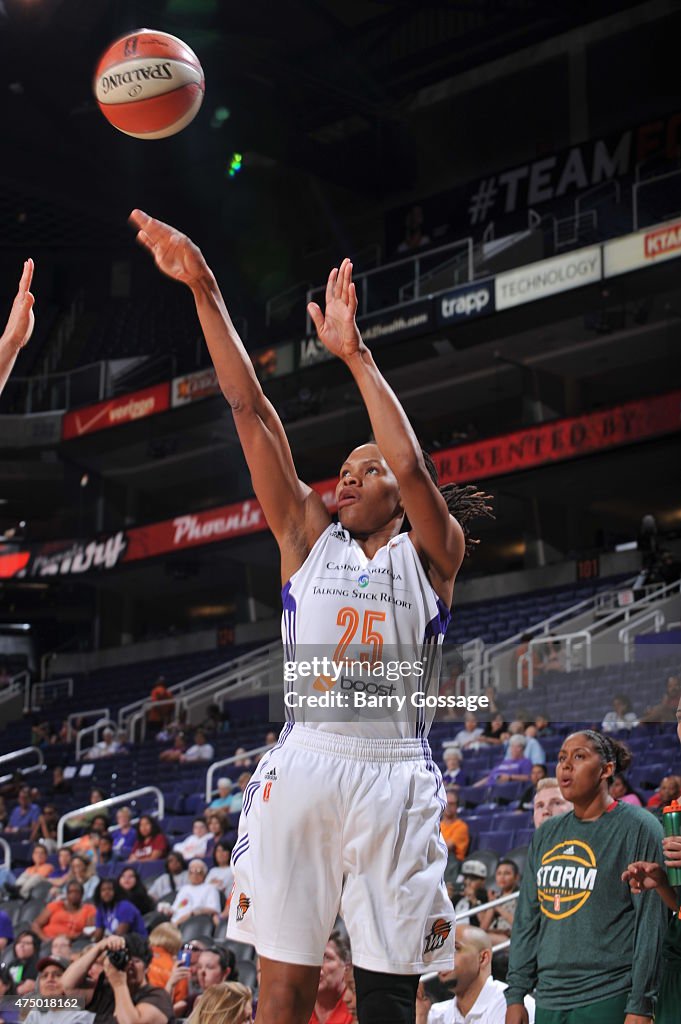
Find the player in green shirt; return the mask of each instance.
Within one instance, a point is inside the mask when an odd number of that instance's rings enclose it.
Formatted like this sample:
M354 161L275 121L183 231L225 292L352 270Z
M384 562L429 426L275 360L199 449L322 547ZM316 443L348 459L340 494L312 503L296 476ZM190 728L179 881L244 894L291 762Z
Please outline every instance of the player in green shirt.
M661 852L662 828L653 816L643 809L615 801L609 794L609 779L627 768L631 758L627 747L608 736L589 730L569 735L558 754L557 777L563 797L573 803L574 810L544 822L535 833L529 849L514 922L508 977L506 1024L528 1024L523 997L535 990L537 1024L651 1024L666 917L658 901L637 900L621 877L622 865L637 860L653 861Z
M669 925L662 949L662 973L655 1019L656 1024L677 1024L681 1018L681 910L679 904L679 889L671 887L666 873L659 863L639 861L630 864L623 874L622 879L629 882L632 892L639 893L655 888L664 903L672 910L674 915ZM681 836L667 836L663 841L664 864L668 868L681 868ZM681 742L681 700L677 710L677 733Z

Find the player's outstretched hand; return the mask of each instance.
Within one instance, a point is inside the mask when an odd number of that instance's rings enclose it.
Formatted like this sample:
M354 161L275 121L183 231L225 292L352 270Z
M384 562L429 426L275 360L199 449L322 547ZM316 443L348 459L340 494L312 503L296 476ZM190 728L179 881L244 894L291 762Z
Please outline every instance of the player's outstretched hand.
M159 269L170 278L192 287L206 271L206 263L201 251L188 237L169 225L151 217L139 209L134 209L131 214L129 220L137 229L137 241L151 253Z
M339 268L332 269L327 282L325 300L326 307L323 315L318 303L310 302L307 308L316 330L319 339L332 354L346 361L359 350L363 344L355 319L358 304L355 286L352 280L352 263L346 257Z
M630 888L633 893L640 893L661 887L667 883L667 877L663 868L655 862L644 862L640 861L631 863L623 873L621 877L622 881L629 883Z
M34 316L33 307L35 299L30 289L34 268L33 260L29 258L25 261L17 293L13 303L5 329L2 335L2 343L6 344L16 351L23 347L29 340L34 328Z

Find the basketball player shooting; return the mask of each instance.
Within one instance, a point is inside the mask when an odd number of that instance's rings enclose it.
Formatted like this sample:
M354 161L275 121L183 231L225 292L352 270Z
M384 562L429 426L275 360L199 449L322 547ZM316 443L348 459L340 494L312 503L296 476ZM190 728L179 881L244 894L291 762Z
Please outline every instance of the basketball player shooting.
M30 290L34 267L33 260L28 258L24 264L17 294L14 300L5 329L0 337L0 394L1 394L15 364L19 351L29 340L32 334L34 326L34 318L33 307L35 299Z
M262 975L257 1024L307 1024L314 1006L324 949L338 913L343 915L351 939L360 1024L407 1024L413 1020L418 975L425 970L451 969L455 916L442 879L448 854L438 831L444 796L439 770L433 762L426 737L433 715L415 700L410 713L386 712L381 720L318 720L301 707L290 708L277 745L263 758L245 792L238 837L231 859L236 878L227 934L255 945L261 957ZM320 496L298 477L281 419L263 392L251 362L229 316L217 284L199 249L185 235L137 210L130 216L141 244L151 252L160 271L190 287L222 391L230 406L256 494L280 549L283 608L282 632L287 662L313 650L335 649L338 662L353 641L379 661L383 649L439 652L449 620L455 577L466 552L476 543L468 531L472 518L492 515L487 496L472 486L438 488L434 466L422 451L402 407L378 369L356 326L357 299L349 259L328 275L325 312L313 303L308 308L321 343L347 366L364 401L376 442L353 449L341 467L336 492L339 523L334 523ZM428 677L407 676L399 681L407 698L436 686L439 663L433 658ZM330 690L339 680L318 678L316 690ZM352 676L341 681L352 690Z

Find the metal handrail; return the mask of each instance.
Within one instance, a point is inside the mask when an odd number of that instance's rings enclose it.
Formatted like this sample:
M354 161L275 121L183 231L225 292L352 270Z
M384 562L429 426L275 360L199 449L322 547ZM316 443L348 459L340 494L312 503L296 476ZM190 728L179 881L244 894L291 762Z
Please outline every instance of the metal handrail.
M167 687L174 697L181 695L188 689L210 676L235 671L237 667L248 662L268 650L273 645L266 645L229 660L179 682ZM138 710L149 698L147 696L122 707L118 711L118 716L119 729L126 728L125 719Z
M11 867L11 848L8 842L4 838L0 837L0 847L4 852L4 868L9 871Z
M67 684L67 697L71 698L73 695L74 681L73 677L58 677L60 678L45 680L37 680L28 686L29 701L26 707L31 710L40 710L34 706L34 702L35 691L39 688L45 688L62 684Z
M526 677L528 689L532 689L534 680L534 664L533 653L539 646L550 643L564 644L565 652L565 664L562 670L567 673L571 672L573 667L572 656L574 647L578 646L574 641L583 640L586 653L586 665L580 667L591 668L591 648L592 634L587 630L581 630L568 634L548 635L532 638L528 644L528 650L518 658L516 670L517 689L523 689ZM527 669L527 676L525 676L525 665Z
M15 760L24 755L31 754L35 755L38 759L37 765L33 766L28 766L34 769L42 767L44 764L44 756L42 751L39 747L31 746L21 748L0 756L0 764Z
M9 682L0 692L0 703L3 703L8 700L20 696L25 685L19 681L20 677L25 673L19 673L21 674L11 677Z
M91 709L81 712L74 712L68 715L66 720L67 724L67 742L71 742L72 728L72 723L79 719L84 719L95 716L104 717L110 720L111 714L109 707Z
M532 624L521 631L504 640L485 648L483 655L483 663L481 667L481 681L483 685L493 685L493 677L496 672L492 660L509 651L518 645L526 634L536 634L540 632L545 635L552 633L561 620L568 620L587 611L591 605L595 608L602 593L601 592L568 607L537 623ZM620 590L632 586L637 577L632 577L621 582L616 589L606 593L616 593Z
M404 264L412 264L414 268L415 298L419 297L418 283L420 276L420 264L422 259L429 259L439 253L459 249L465 245L468 251L468 280L473 280L473 237L467 236L438 247L428 249L416 254L412 254L357 274L354 278L360 300L360 316L369 315L366 308L367 288L370 277L379 273L384 273ZM315 293L323 291L325 286L320 284L309 289L306 298L306 304L313 300ZM311 322L308 315L306 327L308 335L311 330Z
M209 698L222 699L229 690L229 697L233 694L234 690L246 687L258 688L257 681L264 670L271 666L273 657L282 657L282 650L280 641L276 641L271 644L257 650L257 657L250 658L248 664L244 664L239 658L237 666L217 674L214 678L185 692L176 703L188 711L192 704L203 702ZM145 705L150 702L145 701L136 713L132 715L128 721L128 734L130 739L134 740L137 723L141 721L141 739L146 735L146 714ZM151 706L158 705L163 702L152 702ZM235 662L227 663L233 666Z
M157 817L161 819L165 816L165 798L160 788L153 786L146 786L107 799L72 809L60 817L57 826L57 846L61 847L64 843L64 830L68 822L84 812L89 812L106 809L117 804L125 804L135 797L150 793L154 793L157 797L158 806Z
M621 184L615 179L609 179L590 188L578 196L575 202L575 215L579 216L581 212L580 208L585 199L597 192L607 189L614 188L615 194L615 200L618 204L621 200Z
M206 776L206 784L205 791L206 803L210 802L212 798L214 790L212 783L213 778L217 770L244 758L260 754L272 749L273 745L264 745L237 755L212 763L208 769Z
M639 189L664 179L681 175L681 168L650 178L640 180L633 183L632 188L632 223L634 232L639 231L638 220L638 207Z
M107 727L111 728L114 733L116 732L116 723L109 718L101 718L92 725L80 730L76 738L75 753L75 758L77 762L81 758L83 747L83 737L92 733L95 744L97 741L97 733L100 728L103 729Z
M131 742L136 742L136 729L138 722L141 722L141 726L139 742L143 742L146 738L146 724L148 711L154 708L159 708L168 705L182 710L186 710L187 706L185 698L180 697L176 701L174 698L160 701L146 700L139 709L129 718L127 730L128 737Z
M666 622L666 618L663 612L658 609L651 609L635 619L619 630L618 635L619 642L623 644L624 650L624 659L625 663L630 662L632 651L631 637L637 635L644 633L639 627L649 620L653 620L653 627L652 632L659 633Z
M681 592L681 580L664 585L654 585L648 588L648 593L631 604L614 608L610 613L578 631L568 634L558 634L554 636L535 637L530 640L529 647L551 640L559 642L567 640L566 652L568 657L565 671L571 671L570 655L572 651L572 640L579 638L585 639L587 658L585 668L591 667L591 645L593 640L623 619L626 625L623 629L630 628L634 629L652 603L671 597L675 592ZM529 650L518 659L517 676L519 688L521 676L521 663L528 664L528 686L532 687L533 669L533 662L528 656ZM662 615L660 609L651 609ZM618 637L623 633L620 629Z

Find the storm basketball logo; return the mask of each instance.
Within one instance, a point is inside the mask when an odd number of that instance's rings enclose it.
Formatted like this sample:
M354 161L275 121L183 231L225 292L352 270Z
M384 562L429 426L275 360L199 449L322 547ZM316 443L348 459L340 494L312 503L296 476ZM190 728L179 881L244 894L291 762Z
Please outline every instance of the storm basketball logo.
M553 920L562 920L578 912L588 900L595 886L598 871L595 856L592 849L586 843L576 840L572 841L568 840L558 844L543 854L537 873L537 892L542 914Z
M434 922L425 940L424 951L424 956L438 950L443 946L451 931L451 922L445 919L440 918Z
M242 921L250 906L251 902L250 898L246 894L242 892L239 897L236 913L236 921Z

